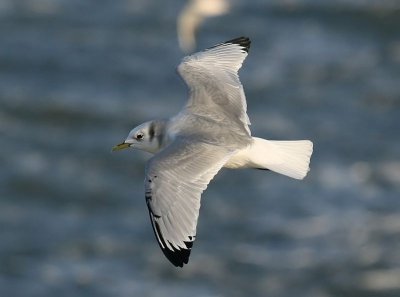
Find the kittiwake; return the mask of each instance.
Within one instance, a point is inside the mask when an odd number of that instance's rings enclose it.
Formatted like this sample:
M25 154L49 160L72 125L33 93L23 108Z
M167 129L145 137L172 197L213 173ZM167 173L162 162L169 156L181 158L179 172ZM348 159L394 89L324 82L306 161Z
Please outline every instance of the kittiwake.
M113 151L130 147L155 154L147 163L145 171L145 197L153 229L157 240L165 256L176 266L182 266L188 262L193 243L196 238L196 228L199 214L201 195L209 183L222 167L231 168L253 168L270 170L297 179L303 179L308 172L311 155L313 151L313 143L308 140L286 141L273 141L251 136L245 95L238 75L238 71L247 55L250 47L250 38L241 37L217 45L184 58L178 67L178 72L188 86L189 98L182 110L175 117L146 122L131 130L124 142L115 146Z

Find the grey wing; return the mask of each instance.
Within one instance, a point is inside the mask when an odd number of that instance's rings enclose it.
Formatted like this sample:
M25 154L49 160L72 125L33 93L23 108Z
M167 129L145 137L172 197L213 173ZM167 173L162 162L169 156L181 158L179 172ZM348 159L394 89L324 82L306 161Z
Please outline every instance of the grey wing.
M232 153L226 149L205 143L195 142L180 138L176 140L165 149L150 160L146 166L145 185L145 196L153 229L159 244L166 257L176 266L182 266L187 263L196 233L196 229L199 212L201 195L210 181L225 163Z
M185 109L193 114L205 117L209 117L223 125L231 127L244 136L250 136L250 122L246 111L247 107L246 100L242 85L239 79L238 71L247 55L250 45L250 38L243 37L231 40L190 56L185 57L178 67L178 72L186 83L189 89L190 97Z

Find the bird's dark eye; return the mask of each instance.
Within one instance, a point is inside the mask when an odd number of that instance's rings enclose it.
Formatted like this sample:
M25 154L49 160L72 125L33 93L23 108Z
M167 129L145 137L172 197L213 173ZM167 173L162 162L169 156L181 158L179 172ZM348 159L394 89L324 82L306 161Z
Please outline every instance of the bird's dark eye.
M136 135L136 139L139 140L143 139L143 135L144 137L143 133L139 133Z

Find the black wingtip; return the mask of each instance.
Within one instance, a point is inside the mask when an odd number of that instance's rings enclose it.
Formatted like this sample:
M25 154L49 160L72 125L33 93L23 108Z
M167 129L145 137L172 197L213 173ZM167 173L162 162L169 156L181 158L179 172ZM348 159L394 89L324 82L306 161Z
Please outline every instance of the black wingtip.
M178 250L174 248L174 250L173 251L167 248L163 248L162 250L167 259L175 266L178 267L183 267L183 265L188 263L191 250L189 249L182 249Z
M225 42L225 44L237 44L243 47L244 51L246 51L248 53L250 46L251 42L249 38L247 37L239 37Z
M185 248L181 248L180 250L177 249L172 246L173 251L169 249L166 244L164 239L161 234L160 228L157 222L152 218L152 214L150 210L150 215L153 229L157 238L157 233L158 235L158 242L161 249L166 257L174 266L179 267L183 267L183 265L188 263L193 243L192 241L184 242L186 246L186 250Z

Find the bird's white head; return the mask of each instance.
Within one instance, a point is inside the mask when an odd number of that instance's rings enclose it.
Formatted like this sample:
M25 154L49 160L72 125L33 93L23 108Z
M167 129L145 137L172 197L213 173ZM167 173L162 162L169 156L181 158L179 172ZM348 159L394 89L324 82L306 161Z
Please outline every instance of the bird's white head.
M131 130L124 142L117 145L112 148L112 151L120 150L131 147L135 149L143 150L144 151L155 154L161 149L161 145L163 138L163 134L165 123L162 121L150 121L142 124L138 126Z

